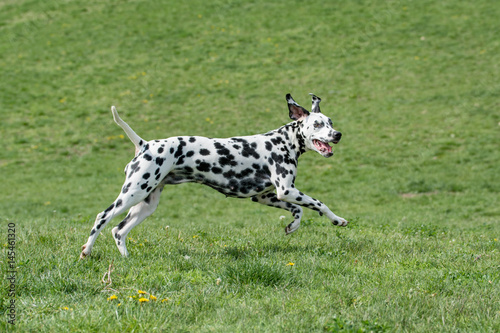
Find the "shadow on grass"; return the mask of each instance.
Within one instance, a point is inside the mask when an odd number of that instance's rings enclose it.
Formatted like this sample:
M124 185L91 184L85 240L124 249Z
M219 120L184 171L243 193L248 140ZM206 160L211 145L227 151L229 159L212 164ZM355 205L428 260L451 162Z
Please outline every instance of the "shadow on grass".
M256 256L262 256L268 254L282 254L305 253L313 251L318 247L315 245L291 245L287 243L283 244L268 244L260 246L260 245L237 247L237 246L225 248L224 254L231 257L235 259L242 259L247 257Z

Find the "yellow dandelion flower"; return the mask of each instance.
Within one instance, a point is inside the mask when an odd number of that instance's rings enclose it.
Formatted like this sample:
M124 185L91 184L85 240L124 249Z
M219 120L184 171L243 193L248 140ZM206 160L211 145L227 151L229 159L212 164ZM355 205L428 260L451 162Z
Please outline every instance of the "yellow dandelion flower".
M109 297L108 296L107 300L110 301L118 298L117 297L116 295L113 295Z
M145 294L146 294L146 292L141 290L138 290L138 294L142 294L140 295Z
M154 301L158 300L156 299L158 298L152 295L150 295L150 299Z
M69 308L67 307L63 307L60 309L65 310L69 310Z
M119 137L120 139L124 139L124 135L122 134L120 134Z
M293 266L296 265L292 262L290 262L286 265L289 266Z
M168 302L169 299L167 298L163 299L162 299L161 303Z
M149 299L142 297L137 300L141 303L145 302L149 302Z
M118 303L117 306L121 306L121 303Z

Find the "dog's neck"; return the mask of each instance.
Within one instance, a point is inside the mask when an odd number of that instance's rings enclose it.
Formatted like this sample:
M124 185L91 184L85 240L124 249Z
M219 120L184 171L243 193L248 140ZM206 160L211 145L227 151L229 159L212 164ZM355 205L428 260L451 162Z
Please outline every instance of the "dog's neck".
M301 119L297 121L294 121L283 126L266 134L270 136L280 136L286 141L292 143L286 148L293 152L297 160L301 155L307 151L305 143L306 138L302 131L303 127L303 123Z

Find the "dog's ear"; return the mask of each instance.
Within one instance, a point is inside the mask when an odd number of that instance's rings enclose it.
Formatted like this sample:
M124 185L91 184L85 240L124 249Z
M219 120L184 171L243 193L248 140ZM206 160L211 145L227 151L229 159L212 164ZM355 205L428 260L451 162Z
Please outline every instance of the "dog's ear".
M302 118L306 117L311 113L296 103L292 97L291 94L286 94L286 99L288 104L289 112L289 117L293 120L298 120Z
M320 109L319 104L321 101L321 99L313 94L312 93L308 94L312 96L312 107L311 112L315 113L319 113L321 112Z

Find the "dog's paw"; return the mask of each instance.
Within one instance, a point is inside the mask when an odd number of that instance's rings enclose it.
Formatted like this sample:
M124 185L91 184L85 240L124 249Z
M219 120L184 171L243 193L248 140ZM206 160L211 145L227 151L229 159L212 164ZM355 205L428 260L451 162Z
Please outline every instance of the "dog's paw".
M80 255L80 259L86 259L84 258L88 256L89 254L90 256L90 251L86 251L87 245L83 245L82 247L82 251Z
M295 222L291 222L288 226L285 227L285 234L288 235L294 232L299 228L300 224L301 223L297 223L294 221Z
M332 220L333 225L340 226L347 226L348 223L350 223L346 220L340 217L336 217L336 219Z

